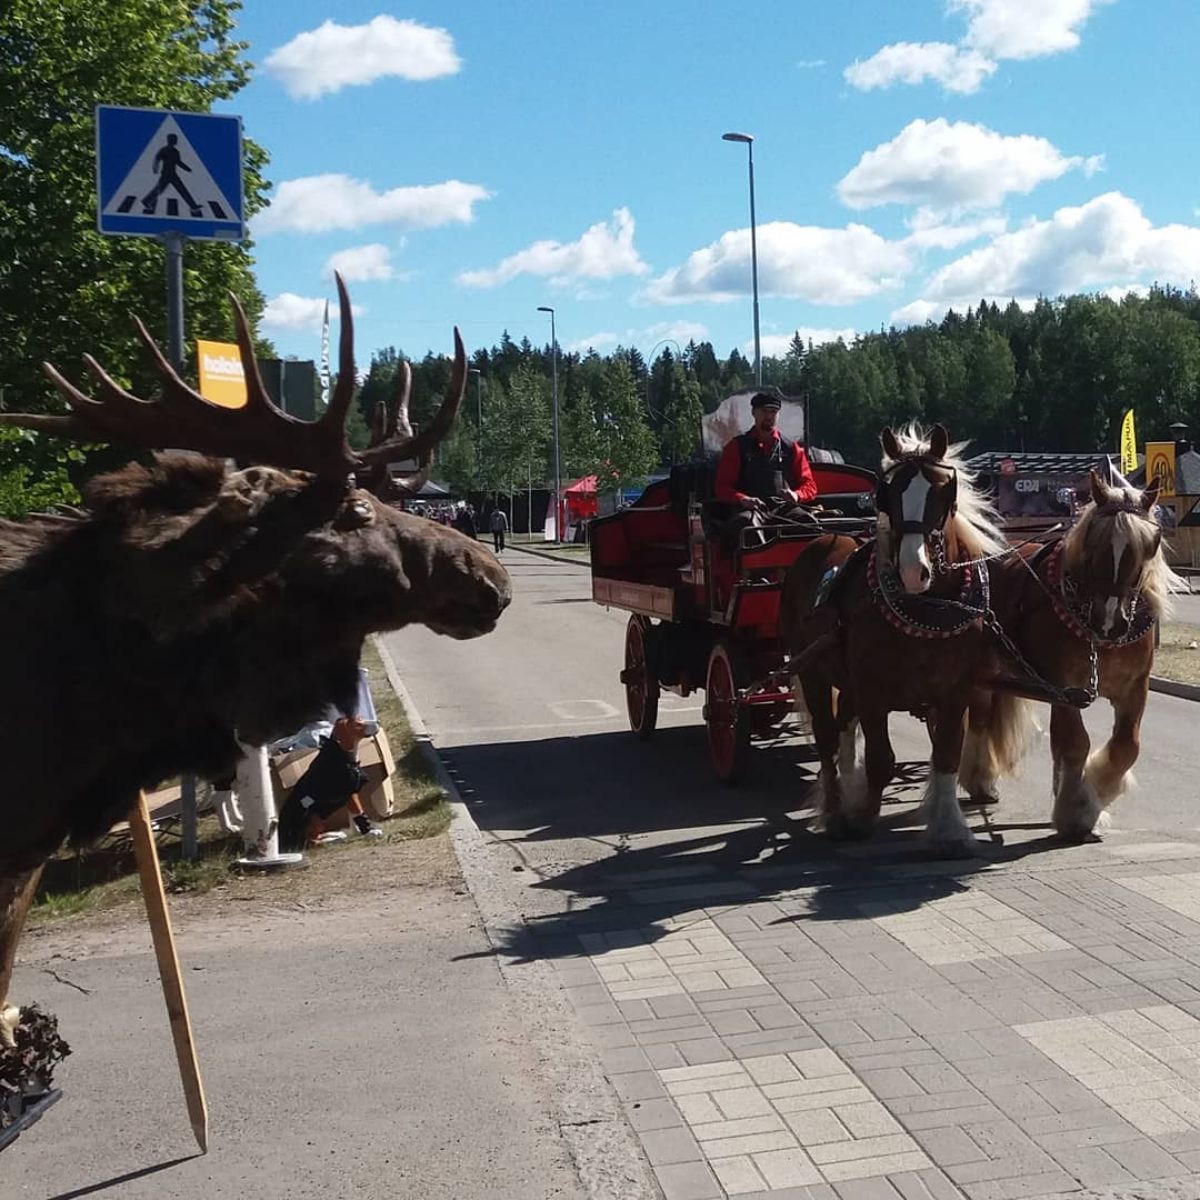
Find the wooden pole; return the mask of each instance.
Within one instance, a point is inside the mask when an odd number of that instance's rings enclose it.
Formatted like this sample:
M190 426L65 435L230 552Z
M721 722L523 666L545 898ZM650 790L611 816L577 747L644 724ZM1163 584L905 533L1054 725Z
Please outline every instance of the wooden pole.
M138 802L129 816L136 860L149 922L190 1122L201 1152L206 1154L208 1144L207 1109L182 978L172 930L156 845L151 827L144 792L139 792Z

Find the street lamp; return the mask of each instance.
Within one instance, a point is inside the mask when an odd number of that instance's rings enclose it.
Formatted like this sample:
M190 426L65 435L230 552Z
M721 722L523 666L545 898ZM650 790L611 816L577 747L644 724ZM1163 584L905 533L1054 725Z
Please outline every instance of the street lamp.
M753 314L755 353L755 377L757 386L762 387L762 369L759 314L756 231L754 179L752 146L754 140L752 135L735 132L728 132L722 135L723 140L747 144L748 154L752 266Z
M561 503L560 490L561 484L559 438L559 417L557 371L557 348L555 318L555 308L547 306L538 306L537 311L550 313L552 341L552 388L553 422L554 513L555 542L562 542L561 517Z
M468 368L468 374L476 376L477 410L477 446L476 465L477 485L482 495L483 473L482 406L481 401L481 385L482 373L480 369L474 368Z

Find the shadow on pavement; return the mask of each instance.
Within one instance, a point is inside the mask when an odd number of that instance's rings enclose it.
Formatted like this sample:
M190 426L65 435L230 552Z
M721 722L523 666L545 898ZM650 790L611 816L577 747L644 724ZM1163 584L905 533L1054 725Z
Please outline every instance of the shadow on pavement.
M754 745L751 773L740 787L724 788L711 776L702 726L660 729L650 744L621 731L544 740L455 747L448 757L474 820L481 829L513 850L538 878L533 888L562 896L562 909L501 932L500 953L524 960L578 954L580 933L638 929L651 941L667 932L658 924L705 909L787 898L793 912L780 921L860 920L863 900L884 900L900 913L966 888L963 880L991 866L1066 846L1047 826L1002 823L1002 811L968 816L981 842L977 857L949 860L933 859L922 839L915 805L926 777L925 762L900 762L874 836L861 842L836 842L811 828L816 768L810 746L789 738Z
M47 1200L72 1200L97 1194L173 1168L202 1155L190 1154L159 1163L94 1184L63 1193L58 1193Z

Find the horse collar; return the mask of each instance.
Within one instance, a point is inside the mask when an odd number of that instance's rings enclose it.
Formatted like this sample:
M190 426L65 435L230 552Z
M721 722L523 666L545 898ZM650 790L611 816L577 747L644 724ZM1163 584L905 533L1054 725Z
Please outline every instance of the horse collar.
M1054 613L1075 637L1103 648L1119 647L1140 640L1152 627L1154 618L1148 605L1143 602L1139 592L1134 592L1131 599L1132 613L1125 634L1117 638L1104 638L1089 626L1094 599L1081 596L1074 581L1065 568L1065 539L1058 541L1046 559L1047 590Z
M873 600L887 622L906 635L926 639L947 639L961 634L971 627L979 628L990 609L990 579L986 563L982 561L948 565L962 571L962 582L957 600L907 593L894 566L887 558L881 564L879 554L871 554L868 560L868 582Z

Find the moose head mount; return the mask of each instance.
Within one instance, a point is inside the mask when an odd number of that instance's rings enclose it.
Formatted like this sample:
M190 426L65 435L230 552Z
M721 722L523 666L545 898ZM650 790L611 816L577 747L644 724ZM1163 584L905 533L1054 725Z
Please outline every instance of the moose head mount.
M425 460L453 425L466 382L466 356L457 330L450 383L435 417L417 434L407 420L410 373L402 368L391 402L376 416L371 446L358 452L346 442L345 423L355 387L350 298L338 277L341 323L338 383L328 409L316 422L301 421L276 408L262 384L244 312L234 305L249 402L242 409L221 409L186 386L138 322L163 382L160 397L144 401L124 390L91 358L85 360L100 384L92 399L49 364L45 370L70 407L65 415L0 413L0 422L76 439L112 441L158 452L88 484L83 513L0 523L0 633L9 643L0 659L0 725L13 752L0 802L0 876L16 859L35 867L67 837L86 842L123 817L139 789L186 770L209 778L232 770L240 742L260 745L313 719L331 703L348 703L354 694L362 642L370 634L417 624L458 639L490 633L512 596L507 573L487 548L458 532L386 504L389 461ZM65 738L72 747L68 756L55 749Z

